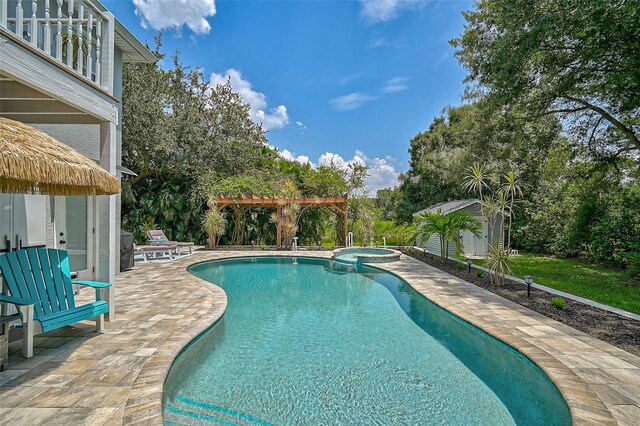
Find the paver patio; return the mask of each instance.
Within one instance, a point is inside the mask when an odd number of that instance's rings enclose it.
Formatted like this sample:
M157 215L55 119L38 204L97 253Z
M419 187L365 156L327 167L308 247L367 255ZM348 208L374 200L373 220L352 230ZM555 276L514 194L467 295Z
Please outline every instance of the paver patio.
M331 252L203 252L169 263L141 264L117 277L117 319L107 324L105 334L95 334L93 322L84 322L36 337L35 356L27 360L20 357L20 342L12 343L9 369L0 373L0 418L8 424L162 424L162 392L164 380L174 358L187 343L221 317L226 307L226 296L222 290L189 274L185 268L198 261L237 256L267 255L312 256L329 257ZM640 358L408 257L404 256L402 261L377 266L399 275L430 300L514 347L538 364L556 384L569 404L575 424L607 424L640 425ZM94 295L86 288L80 296L89 299Z

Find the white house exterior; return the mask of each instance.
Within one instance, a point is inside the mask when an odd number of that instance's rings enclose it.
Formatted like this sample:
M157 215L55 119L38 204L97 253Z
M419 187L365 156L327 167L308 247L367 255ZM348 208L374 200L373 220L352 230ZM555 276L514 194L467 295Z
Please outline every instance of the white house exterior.
M153 54L138 40L99 2L83 0L0 0L0 116L19 121L40 129L95 161L111 173L120 177L121 149L121 126L122 64L128 62L152 62L156 60ZM0 253L21 247L40 246L68 249L72 268L83 278L110 282L115 285L115 276L119 267L120 196L72 197L58 197L38 195L0 194ZM109 303L111 319L115 312L113 289Z
M446 215L459 210L465 210L479 221L482 225L481 237L477 237L471 231L461 231L461 235L463 243L463 257L482 257L486 256L488 246L499 239L499 228L502 217L498 217L494 226L489 226L488 222L484 219L481 213L481 207L479 199L465 199L438 203L431 206L414 214L414 217L424 212L430 212L435 213L439 210ZM431 252L440 255L440 241L438 235L431 235L427 241L418 241L417 244ZM453 242L448 242L448 256L453 257L456 250L456 244ZM490 235L491 227L493 229Z

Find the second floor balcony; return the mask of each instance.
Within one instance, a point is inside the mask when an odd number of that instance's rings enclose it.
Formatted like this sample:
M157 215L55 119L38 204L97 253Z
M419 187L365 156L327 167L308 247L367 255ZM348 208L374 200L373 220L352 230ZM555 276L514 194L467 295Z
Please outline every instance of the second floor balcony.
M79 76L85 82L98 87L107 92L111 91L110 83L111 79L114 43L114 19L112 14L88 0L0 0L0 31L6 31L8 35L26 43L38 53Z

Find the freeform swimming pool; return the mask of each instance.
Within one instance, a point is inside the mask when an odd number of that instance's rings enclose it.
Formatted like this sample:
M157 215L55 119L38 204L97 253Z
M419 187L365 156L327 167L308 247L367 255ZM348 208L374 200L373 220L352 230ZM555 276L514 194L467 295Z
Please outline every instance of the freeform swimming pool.
M431 303L398 277L372 267L343 265L324 259L261 257L207 262L189 268L193 274L222 287L228 294L228 308L222 320L190 345L175 361L165 382L164 413L166 423L192 424L205 422L229 424L487 424L563 425L572 423L568 407L558 391L542 371L518 353Z

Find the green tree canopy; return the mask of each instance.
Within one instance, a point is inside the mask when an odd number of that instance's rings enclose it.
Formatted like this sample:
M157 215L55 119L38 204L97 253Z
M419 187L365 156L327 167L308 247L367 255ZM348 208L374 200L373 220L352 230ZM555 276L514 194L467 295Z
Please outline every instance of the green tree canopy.
M575 136L575 141L581 141L599 156L619 155L640 149L640 8L637 1L606 0L602 1L558 0L479 0L475 9L463 13L467 23L463 34L452 41L457 57L469 72L467 81L475 84L470 91L481 97L490 99L498 109L511 108L520 106L529 118L544 114L558 114Z
M261 124L253 122L249 113L250 108L232 88L230 81L212 87L199 68L190 69L182 64L176 52L166 69L157 64L125 64L123 68L123 137L122 160L125 166L137 172L139 176L123 180L123 228L133 231L138 241L144 241L146 228L162 227L170 238L203 242L208 238L202 224L209 195L274 195L282 192L284 182L291 180L304 196L315 197L344 195L348 190L345 172L335 167L321 166L313 169L310 165L286 160L270 145ZM264 241L272 237L267 212L257 211L245 216L242 230L230 222L225 236L245 236L246 241ZM319 241L322 226L314 223L328 219L328 212L308 211L300 219L300 236ZM164 58L161 48L161 39L157 36L155 53L158 58Z
M550 148L560 136L561 128L557 118L550 116L542 116L529 120L522 119L517 112L499 111L483 102L476 102L458 107L447 107L441 116L435 118L426 131L418 133L410 142L409 152L410 156L409 170L400 176L401 183L396 205L398 221L411 222L413 213L438 202L459 198L466 198L470 195L463 187L462 177L472 163L481 163L489 176L494 178L505 169L517 170L518 174L529 186L536 186L542 165Z

